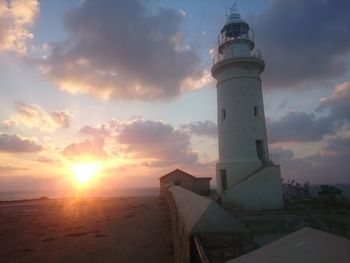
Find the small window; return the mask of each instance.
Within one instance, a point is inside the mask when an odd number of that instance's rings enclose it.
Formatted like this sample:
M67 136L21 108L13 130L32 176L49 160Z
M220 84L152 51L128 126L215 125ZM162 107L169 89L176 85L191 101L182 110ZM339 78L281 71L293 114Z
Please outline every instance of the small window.
M254 116L258 116L259 115L258 106L254 106Z
M226 117L226 113L225 109L222 109L221 111L222 119L223 121Z
M181 185L181 182L179 181L175 181L175 183L173 184L177 185Z

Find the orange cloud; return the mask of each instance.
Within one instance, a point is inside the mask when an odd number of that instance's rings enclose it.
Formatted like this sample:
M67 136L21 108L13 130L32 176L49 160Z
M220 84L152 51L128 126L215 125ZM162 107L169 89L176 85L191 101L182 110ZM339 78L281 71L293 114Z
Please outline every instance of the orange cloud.
M82 157L99 158L104 158L108 156L105 150L104 149L104 145L105 143L103 139L99 139L91 140L87 139L87 140L81 142L75 143L70 144L63 149L63 155L69 158L78 158Z
M33 23L35 19L39 12L39 2L36 0L0 0L0 51L12 51L16 52L20 54L25 54L27 51L26 43L29 39L33 38L33 35L28 29Z
M33 104L31 105L22 102L16 103L16 114L9 119L1 121L1 125L6 128L19 124L23 124L24 125L32 128L36 128L42 131L48 132L52 132L61 127L68 128L73 117L73 116L70 112L66 110L50 112L47 112L38 105Z

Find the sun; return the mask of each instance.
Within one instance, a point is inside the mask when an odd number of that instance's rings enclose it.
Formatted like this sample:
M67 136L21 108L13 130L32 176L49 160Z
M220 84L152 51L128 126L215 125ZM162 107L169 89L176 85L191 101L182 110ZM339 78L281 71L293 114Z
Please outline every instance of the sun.
M98 173L99 171L99 165L96 163L90 162L92 163L76 163L71 165L70 168L76 180L79 185L84 185L91 181Z

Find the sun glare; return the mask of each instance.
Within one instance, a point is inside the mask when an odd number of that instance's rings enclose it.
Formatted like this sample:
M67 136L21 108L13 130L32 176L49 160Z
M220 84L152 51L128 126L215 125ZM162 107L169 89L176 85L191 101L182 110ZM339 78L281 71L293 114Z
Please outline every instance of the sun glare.
M79 164L74 164L70 167L75 177L75 178L79 185L83 185L91 181L92 178L95 177L98 173L99 168L97 163L77 163Z

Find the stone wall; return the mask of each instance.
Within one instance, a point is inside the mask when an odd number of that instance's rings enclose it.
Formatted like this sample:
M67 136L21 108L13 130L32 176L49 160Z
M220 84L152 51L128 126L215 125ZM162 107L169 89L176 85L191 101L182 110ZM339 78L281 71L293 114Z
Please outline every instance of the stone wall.
M206 178L196 178L196 180L194 182L194 188L193 192L194 192L200 195L204 195L206 196L210 195L210 180Z
M171 218L173 237L175 262L183 263L190 262L191 258L191 250L190 239L193 235L199 237L209 259L212 263L225 261L246 253L256 248L251 233L237 220L224 210L216 203L210 199L198 195L179 186L171 186L165 195Z
M177 169L173 171L164 176L160 177L160 193L163 197L164 193L168 190L168 188L174 185L178 185L188 190L196 193L200 195L209 195L210 193L210 183L211 177L195 177L189 174L178 169Z

